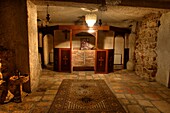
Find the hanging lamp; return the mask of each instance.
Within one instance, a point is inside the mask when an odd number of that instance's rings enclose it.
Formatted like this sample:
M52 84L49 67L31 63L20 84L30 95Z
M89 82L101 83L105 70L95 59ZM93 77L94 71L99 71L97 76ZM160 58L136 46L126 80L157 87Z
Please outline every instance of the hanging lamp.
M97 15L96 14L91 12L91 13L85 15L85 20L88 26L89 27L93 27L97 20Z
M50 19L50 15L48 11L49 5L48 3L47 5L47 11L46 22L46 26L49 25Z

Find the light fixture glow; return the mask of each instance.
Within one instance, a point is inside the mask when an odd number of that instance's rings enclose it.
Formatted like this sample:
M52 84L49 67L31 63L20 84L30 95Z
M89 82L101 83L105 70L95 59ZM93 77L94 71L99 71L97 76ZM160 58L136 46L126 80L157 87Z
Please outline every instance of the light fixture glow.
M90 33L94 33L96 31L92 28L88 28L90 29L86 32Z
M94 23L95 24L97 20L97 15L93 13L88 13L90 14L85 15L85 20L87 24L89 27L93 27Z

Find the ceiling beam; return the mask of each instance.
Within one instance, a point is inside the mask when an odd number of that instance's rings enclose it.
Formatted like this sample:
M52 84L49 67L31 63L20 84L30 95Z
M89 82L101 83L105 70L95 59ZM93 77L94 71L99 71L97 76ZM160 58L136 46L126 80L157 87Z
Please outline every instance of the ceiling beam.
M62 30L71 30L69 29L76 30L89 30L89 27L88 27L84 25L59 25L59 29ZM92 29L95 30L109 30L109 26L93 26Z

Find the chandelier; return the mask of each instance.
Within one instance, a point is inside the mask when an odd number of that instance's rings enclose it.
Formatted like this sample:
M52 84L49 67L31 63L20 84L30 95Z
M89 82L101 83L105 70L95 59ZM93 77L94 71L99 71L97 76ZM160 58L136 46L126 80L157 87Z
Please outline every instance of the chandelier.
M94 27L92 26L96 23L97 19L97 15L91 12L91 13L85 15L85 20L89 28L90 27Z

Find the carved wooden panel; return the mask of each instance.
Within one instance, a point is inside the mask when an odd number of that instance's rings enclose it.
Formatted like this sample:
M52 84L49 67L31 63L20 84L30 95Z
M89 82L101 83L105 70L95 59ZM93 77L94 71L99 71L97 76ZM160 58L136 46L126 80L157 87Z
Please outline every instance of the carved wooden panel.
M71 53L70 48L54 48L54 70L56 71L67 72L71 72L71 60L70 53L70 51Z
M71 61L70 57L71 59L70 54L70 48L66 49L68 48L60 48L60 69L59 67L60 71L65 72L71 72L71 62L69 61Z
M106 60L106 50L96 50L96 62L95 73L107 73Z

